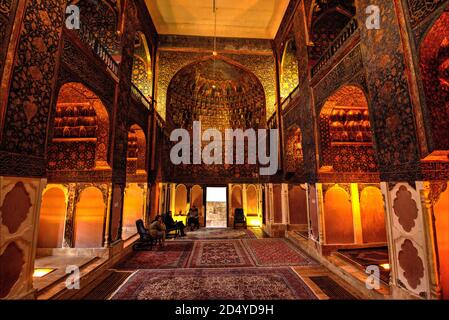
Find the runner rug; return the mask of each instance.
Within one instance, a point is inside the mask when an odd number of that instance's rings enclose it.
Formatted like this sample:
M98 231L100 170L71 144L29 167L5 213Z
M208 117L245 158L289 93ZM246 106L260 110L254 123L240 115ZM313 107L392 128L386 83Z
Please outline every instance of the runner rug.
M229 269L182 269L160 270L139 270L112 296L112 300L288 300L313 299L317 298L302 280L289 268L233 268Z

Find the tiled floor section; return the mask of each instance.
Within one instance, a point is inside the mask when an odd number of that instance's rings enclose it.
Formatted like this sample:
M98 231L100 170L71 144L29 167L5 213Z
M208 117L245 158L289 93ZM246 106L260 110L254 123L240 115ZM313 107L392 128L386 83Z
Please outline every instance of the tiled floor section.
M360 298L359 294L287 240L283 239L239 238L243 235L230 229L220 231L223 240L188 240L168 242L165 250L134 253L117 265L116 269L136 272L126 279L125 275L118 275L107 277L84 297L88 299L105 297L105 292L116 292L108 295L108 299L155 299L198 300L207 299L216 300L229 299L246 300L269 299L341 299ZM226 240L235 236L235 240Z

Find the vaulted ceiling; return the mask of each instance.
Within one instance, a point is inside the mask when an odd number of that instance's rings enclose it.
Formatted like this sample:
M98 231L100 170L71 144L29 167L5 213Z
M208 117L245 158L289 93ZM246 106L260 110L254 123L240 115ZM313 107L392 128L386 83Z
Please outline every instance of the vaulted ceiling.
M275 36L287 8L289 0L216 0L217 16L217 36L222 37L250 38L273 39ZM156 26L158 33L163 34L182 35L205 36L213 36L215 33L213 7L213 0L145 0L153 20Z

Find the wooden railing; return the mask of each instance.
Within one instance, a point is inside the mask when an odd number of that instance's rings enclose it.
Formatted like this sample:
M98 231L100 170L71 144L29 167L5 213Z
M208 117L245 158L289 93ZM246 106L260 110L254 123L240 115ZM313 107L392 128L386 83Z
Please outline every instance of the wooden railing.
M151 98L147 98L138 88L134 83L133 83L131 87L131 94L136 100L140 102L149 110L151 110L152 102Z
M323 67L328 63L335 54L343 45L355 32L358 28L358 24L356 19L352 19L340 33L328 48L315 65L311 68L311 76L313 77L320 72Z
M288 96L281 101L281 110L282 110L286 107L287 107L290 102L296 97L299 92L299 86L298 84Z
M267 127L270 128L277 128L277 111L275 111L270 117L267 122Z
M91 48L95 55L99 58L104 62L108 69L112 71L117 77L119 72L119 67L118 63L114 60L108 51L95 36L92 32L90 32L86 26L82 24L80 29L76 32L81 41Z

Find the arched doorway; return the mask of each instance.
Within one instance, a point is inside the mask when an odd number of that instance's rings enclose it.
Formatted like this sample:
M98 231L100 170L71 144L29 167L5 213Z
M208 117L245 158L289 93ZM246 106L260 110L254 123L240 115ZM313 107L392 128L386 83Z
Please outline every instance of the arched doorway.
M97 248L102 247L104 231L104 225L106 213L105 211L106 206L102 192L97 187L89 187L83 190L82 190L79 196L79 201L76 205L74 234L74 247L79 248Z
M420 46L419 56L421 73L425 97L425 104L430 120L429 126L430 134L428 141L431 153L430 158L437 158L447 161L447 154L449 154L449 26L449 6L435 22L426 35Z
M37 248L60 248L63 246L65 221L67 209L66 193L62 187L51 186L43 194L40 212L39 229L38 241Z

